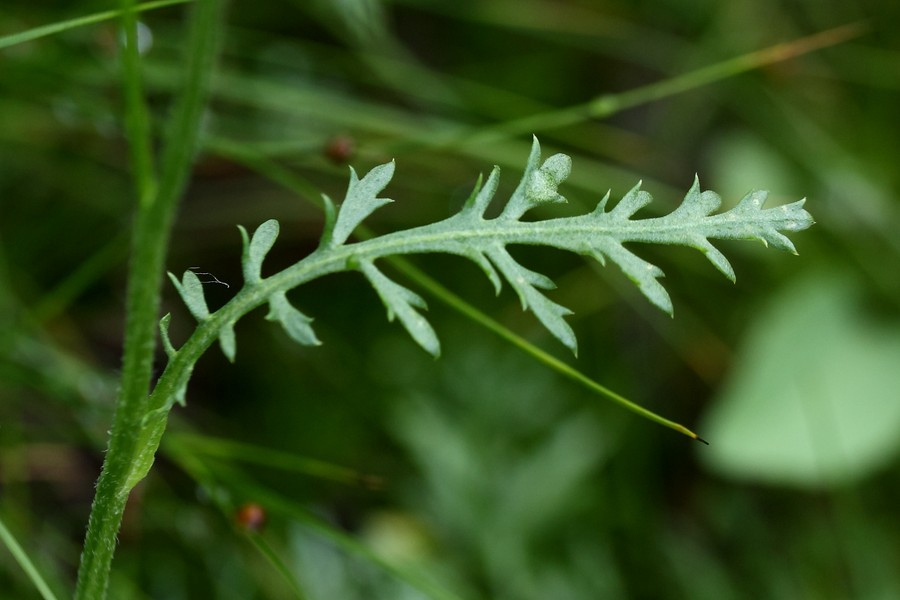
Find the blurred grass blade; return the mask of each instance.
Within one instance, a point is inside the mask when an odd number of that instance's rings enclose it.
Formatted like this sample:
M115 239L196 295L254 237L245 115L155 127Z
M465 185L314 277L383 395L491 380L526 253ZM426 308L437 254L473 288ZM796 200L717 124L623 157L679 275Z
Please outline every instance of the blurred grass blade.
M0 49L56 34L72 29L113 19L129 13L138 13L193 1L194 0L159 0L136 5L132 10L110 10L41 26L13 34L0 36Z
M127 236L124 232L117 235L108 241L91 255L87 257L68 273L50 290L37 300L31 312L31 317L36 324L42 324L62 314L72 303L113 269L124 262L123 258L127 253L128 241Z
M6 527L2 519L0 519L0 539L7 548L39 592L44 600L58 600L34 565L27 554L12 534Z
M290 453L245 443L192 433L174 432L168 435L165 443L188 449L192 453L218 459L225 459L232 462L242 462L290 472L295 472L310 476L352 485L362 485L372 488L382 487L381 479L376 476L368 475L346 467Z
M289 586L296 598L303 600L308 597L303 592L293 573L291 568L271 546L263 535L256 533L248 533L249 540L252 544Z
M778 44L704 67L684 74L618 94L600 96L589 103L589 112L591 117L600 118L609 116L622 110L675 95L752 70L787 60L841 43L860 36L869 29L865 22L856 22L834 28L788 42Z
M715 63L681 75L623 92L600 95L586 103L509 121L454 137L452 142L479 143L526 134L534 134L547 129L562 127L594 119L606 118L624 110L673 96L768 65L791 59L859 37L869 29L865 21L848 24Z
M139 205L143 206L151 201L156 192L156 176L154 171L153 148L149 111L145 100L141 70L141 59L138 38L137 12L126 10L123 15L122 24L125 38L121 48L122 74L125 103L125 126L131 158L134 181Z

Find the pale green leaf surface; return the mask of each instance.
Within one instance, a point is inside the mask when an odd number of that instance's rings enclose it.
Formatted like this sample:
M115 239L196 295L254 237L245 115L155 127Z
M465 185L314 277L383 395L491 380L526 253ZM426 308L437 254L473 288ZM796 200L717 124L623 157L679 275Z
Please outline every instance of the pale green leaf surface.
M279 233L279 224L277 220L271 219L261 224L255 231L249 242L246 230L239 226L241 233L244 247L242 259L242 267L245 281L249 284L257 283L262 279L261 271L264 258L271 249Z
M540 146L536 137L534 139L532 149L524 175L501 215L500 219L517 220L529 210L542 204L559 203L566 203L566 198L558 193L557 188L569 175L571 170L571 158L563 154L556 154L547 159L538 169L537 165L540 159Z
M572 169L569 157L558 153L541 163L541 148L535 137L523 177L500 214L492 219L484 216L498 188L499 170L495 167L483 186L480 179L461 211L445 220L348 244L347 239L364 218L391 200L378 197L394 175L394 162L375 167L360 179L352 168L345 200L336 212L330 199L323 197L326 219L322 240L317 250L292 266L263 280L260 274L262 261L277 237L278 225L273 219L262 224L250 239L241 227L246 288L210 319L199 279L188 271L181 282L171 277L190 310L201 322L204 341L218 339L226 356L233 360L235 348L232 326L241 315L266 301L271 306L267 318L281 322L290 337L302 344L315 345L319 342L310 326L311 319L294 308L285 297L287 291L322 276L351 269L361 270L385 304L390 319L398 317L414 340L434 356L441 350L435 331L418 310L426 307L419 295L389 279L374 266L375 261L386 256L420 253L450 253L475 261L499 292L502 274L519 297L523 307L533 312L547 330L575 353L577 349L576 335L564 318L571 313L541 291L555 288L552 280L518 263L507 248L517 244L551 247L582 254L605 264L607 259L618 265L652 303L671 315L673 309L671 299L659 280L663 270L635 255L625 244L640 243L679 245L700 249L717 269L733 280L735 275L725 256L710 243L712 239L754 239L791 252L795 247L782 233L803 230L814 222L801 201L775 208L763 209L767 192L751 191L732 210L712 215L722 204L716 193L702 190L696 177L682 204L666 216L643 219L632 218L653 199L636 184L612 209L607 210L609 192L589 214L521 222L520 217L533 207L566 201L557 190Z
M771 301L768 307L756 316L734 362L734 370L716 401L710 406L700 425L713 446L701 454L708 467L726 476L751 481L814 488L851 483L863 479L894 458L900 448L900 400L900 323L879 323L864 314L853 280L825 274L799 281Z
M442 252L460 255L478 264L499 292L502 274L516 292L524 308L531 310L542 324L566 346L576 353L578 340L565 318L571 312L539 291L553 289L553 281L519 264L507 251L508 245L523 244L554 247L590 256L603 264L610 258L651 302L671 315L673 311L671 299L659 280L664 275L661 269L635 255L625 244L631 242L683 245L701 250L715 267L733 281L735 274L726 257L710 243L710 239L755 239L792 252L795 247L779 231L800 231L813 223L809 214L802 208L803 201L772 209L763 209L766 192L752 192L728 212L711 214L722 205L720 197L712 191L702 191L696 177L682 204L667 216L634 220L635 214L653 199L636 184L612 209L607 211L608 193L591 213L578 216L523 222L518 219L536 205L566 201L556 190L570 173L571 158L557 153L542 163L540 145L535 137L522 179L498 217L487 219L484 215L498 188L499 170L495 167L483 186L480 179L460 213L442 221L345 246L345 242L360 221L391 200L377 197L394 175L394 162L375 167L360 180L352 168L347 194L336 215L329 198L325 198L326 224L321 245L313 257L327 262L329 252L343 252L340 266L331 270L359 268L368 278L387 307L389 317L397 316L420 346L434 354L440 349L434 331L417 309L425 306L419 297L385 277L373 264L376 259L391 254ZM310 343L315 339L306 316L292 320L285 316L281 322L291 321L295 339ZM249 262L259 259L270 246L278 226L269 221L270 233L260 238L258 254L248 249ZM284 297L274 301L269 318L292 314Z
M623 197L609 213L609 218L613 219L624 220L630 219L637 211L649 204L652 200L652 196L648 193L640 189L643 182L638 182L638 184L630 190ZM604 204L608 201L605 197Z
M566 198L558 193L557 188L569 175L571 171L571 158L564 154L555 154L546 160L540 169L534 172L529 179L526 190L526 197L532 200L535 206L541 203L566 203Z
M428 309L425 301L415 293L391 280L382 273L370 262L362 262L359 267L378 294L387 309L389 320L393 320L395 316L399 318L402 324L413 338L421 347L434 356L438 356L440 352L440 345L435 332L429 323L415 308Z
M495 165L486 183L482 186L482 176L480 174L472 193L465 204L462 212L465 214L470 214L478 218L482 218L486 209L496 192L498 186L500 169Z
M655 265L643 260L614 240L606 239L597 239L590 248L589 254L596 258L605 256L618 265L622 271L639 289L650 302L668 314L672 315L674 309L669 295L658 279L664 276L663 271ZM601 264L605 264L605 260L600 259Z
M385 188L392 177L394 172L394 165L393 161L374 168L360 180L354 169L350 169L351 175L347 193L344 201L341 205L331 235L331 245L336 246L343 244L352 233L356 226L377 209L393 200L386 198L377 198L378 194Z
M219 337L220 347L223 353L230 362L234 363L236 354L236 342L233 324L227 324L219 330Z
M504 276L519 296L523 309L530 309L545 327L559 340L574 353L577 353L577 341L574 333L570 326L565 322L564 317L573 313L568 309L553 302L538 290L543 289L551 290L556 287L552 280L543 275L530 270L522 266L505 250L501 244L497 244L487 249L486 253Z
M202 284L197 276L193 271L188 270L183 273L182 281L179 281L172 273L168 273L169 277L191 313L199 322L205 321L210 315L205 298Z
M187 388L193 369L190 367L182 377L176 386L176 390L172 399L172 403L176 403L181 406L186 406L186 396Z
M279 322L290 337L302 345L315 346L321 344L310 324L314 320L292 306L284 292L276 292L270 296L269 301L270 310L266 317L267 320Z
M177 353L169 337L169 326L171 319L171 313L168 313L162 317L159 322L159 329L163 348L167 356L171 360Z
M517 187L511 196L500 218L507 218L513 220L517 220L529 207L530 203L526 196L527 187L533 173L538 167L540 159L540 146L536 137L533 137L532 147L526 164L524 172Z
M327 248L332 246L333 234L337 213L334 203L328 195L322 194L322 198L324 217L324 222L323 233L319 245L322 248Z

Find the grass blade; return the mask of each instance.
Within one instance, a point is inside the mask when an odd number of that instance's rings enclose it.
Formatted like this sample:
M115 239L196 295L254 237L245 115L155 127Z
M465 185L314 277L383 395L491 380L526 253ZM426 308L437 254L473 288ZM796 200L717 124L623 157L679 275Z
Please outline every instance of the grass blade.
M124 15L148 11L193 1L194 0L158 0L137 5L132 8L105 11L37 27L31 29L0 37L0 49L5 48L69 30L113 19Z
M30 559L28 555L5 525L2 519L0 519L0 539L6 546L16 561L27 575L44 600L58 600Z

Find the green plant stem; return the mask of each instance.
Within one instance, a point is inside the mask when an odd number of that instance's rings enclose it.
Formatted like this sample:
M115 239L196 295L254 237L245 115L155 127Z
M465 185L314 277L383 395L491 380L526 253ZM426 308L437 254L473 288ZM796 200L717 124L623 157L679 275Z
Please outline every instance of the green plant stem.
M188 176L199 134L200 118L206 99L223 19L224 3L220 0L201 0L192 7L183 93L177 100L163 155L162 175L157 191L140 197L133 227L134 232L126 305L126 324L122 378L109 445L93 504L79 570L75 596L76 600L97 600L105 597L116 540L128 496L135 482L128 477L136 456L144 453L136 433L141 427L149 402L148 396L156 341L156 325L164 263L174 213ZM125 76L133 87L137 85L134 71L138 63L133 58L125 60ZM138 177L139 192L154 191L146 186L150 180L145 174ZM131 129L130 134L150 135L147 129ZM136 45L130 44L124 52L137 52ZM134 101L128 103L129 110L140 110ZM126 1L124 12L129 13L133 3ZM131 141L140 145L146 144L145 138ZM134 166L146 170L147 163Z

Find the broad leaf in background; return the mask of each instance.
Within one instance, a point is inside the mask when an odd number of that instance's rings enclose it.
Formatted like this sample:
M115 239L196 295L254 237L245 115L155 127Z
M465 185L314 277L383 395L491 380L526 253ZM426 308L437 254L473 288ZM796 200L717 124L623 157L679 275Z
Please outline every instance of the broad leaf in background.
M778 297L756 319L735 359L735 370L716 402L710 407L701 427L714 446L702 454L709 467L727 476L754 481L817 488L849 483L866 477L893 458L900 447L900 324L886 325L865 316L856 293L858 289L849 278L821 275L798 282Z

